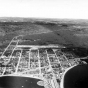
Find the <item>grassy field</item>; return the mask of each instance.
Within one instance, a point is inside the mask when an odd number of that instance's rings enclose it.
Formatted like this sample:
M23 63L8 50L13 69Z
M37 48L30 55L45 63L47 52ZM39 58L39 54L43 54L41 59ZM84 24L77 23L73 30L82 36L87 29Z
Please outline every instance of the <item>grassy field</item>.
M76 55L83 56L87 56L88 54L88 20L69 20L61 19L63 20L59 19L61 20L53 19L37 19L21 18L0 18L0 46L1 50L5 48L9 43L14 36L23 35L25 35L25 39L27 38L31 40L38 40L40 40L35 42L33 41L30 44L55 44L63 45L69 49L66 49L74 52L78 54ZM27 43L28 45L29 43L28 41Z

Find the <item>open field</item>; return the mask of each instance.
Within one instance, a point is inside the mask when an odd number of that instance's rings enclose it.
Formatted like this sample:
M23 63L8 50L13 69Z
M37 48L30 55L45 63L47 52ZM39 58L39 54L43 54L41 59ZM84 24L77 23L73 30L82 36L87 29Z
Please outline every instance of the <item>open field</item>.
M0 47L2 51L9 43L14 36L23 35L28 35L24 38L29 38L31 40L35 40L39 41L37 42L32 41L31 44L57 44L62 45L66 47L67 47L67 51L74 52L76 55L84 57L88 55L88 20L66 20L62 19L58 20L54 19L55 20L51 19L37 19L21 18L0 18Z

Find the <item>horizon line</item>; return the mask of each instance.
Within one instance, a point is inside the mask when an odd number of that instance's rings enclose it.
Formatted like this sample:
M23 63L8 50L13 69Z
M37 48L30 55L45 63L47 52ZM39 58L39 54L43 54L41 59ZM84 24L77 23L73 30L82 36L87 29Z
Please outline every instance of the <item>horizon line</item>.
M88 20L88 19L82 18L55 18L43 17L25 17L13 16L2 16L1 18L0 16L0 20L2 17L3 19L10 18L14 18L27 19L45 19L58 20Z

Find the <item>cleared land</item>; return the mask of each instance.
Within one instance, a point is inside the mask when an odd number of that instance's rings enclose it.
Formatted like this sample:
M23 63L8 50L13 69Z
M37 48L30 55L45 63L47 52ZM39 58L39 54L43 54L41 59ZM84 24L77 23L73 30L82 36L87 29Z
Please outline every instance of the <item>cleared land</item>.
M34 41L36 42L31 42L33 45L33 43L36 44L59 44L64 46L67 47L67 51L74 52L76 55L84 57L88 55L88 35L87 37L88 31L88 20L60 20L44 19L36 19L14 18L4 18L0 19L0 47L2 51L9 43L14 36L23 35L30 35L26 37L32 40L39 40L38 42Z

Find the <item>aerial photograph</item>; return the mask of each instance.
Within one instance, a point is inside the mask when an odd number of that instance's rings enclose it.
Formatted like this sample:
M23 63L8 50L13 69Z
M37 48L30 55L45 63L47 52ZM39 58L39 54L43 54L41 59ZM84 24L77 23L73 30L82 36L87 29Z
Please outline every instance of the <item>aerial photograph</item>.
M88 5L88 1L86 0L7 0L0 0L0 88L88 88L88 9L87 11Z

